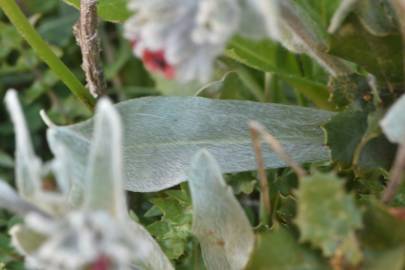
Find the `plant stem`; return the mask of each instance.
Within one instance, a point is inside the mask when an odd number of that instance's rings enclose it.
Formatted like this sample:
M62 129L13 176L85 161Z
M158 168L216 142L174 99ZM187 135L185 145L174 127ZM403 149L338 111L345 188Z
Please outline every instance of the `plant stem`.
M89 108L93 110L95 103L95 99L89 94L87 90L64 63L56 56L50 47L41 37L33 27L14 0L0 0L0 6L11 22L22 36L34 50L40 59L44 61L49 67L71 91L75 95Z
M104 95L106 90L106 83L104 77L103 67L100 55L101 50L100 45L100 40L98 34L97 0L80 0L80 18L74 29L74 34L82 52L82 62L83 60L82 68L85 73L87 84L91 94L95 97Z
M250 121L249 126L251 130L255 130L270 147L273 152L283 161L289 166L290 166L300 179L301 179L307 175L306 171L287 153L282 145L273 135L268 132L264 126L259 123L255 121Z
M269 218L271 214L271 203L269 195L269 189L267 176L265 168L265 164L262 153L261 148L261 137L257 130L253 128L250 128L252 142L258 168L258 175L260 187L260 221L264 224L269 225Z
M400 186L402 182L403 178L403 172L405 168L405 146L401 145L398 150L397 153L395 161L390 173L390 181L389 181L387 186L383 193L382 198L381 197L382 202L387 203L391 202L394 198L398 189Z

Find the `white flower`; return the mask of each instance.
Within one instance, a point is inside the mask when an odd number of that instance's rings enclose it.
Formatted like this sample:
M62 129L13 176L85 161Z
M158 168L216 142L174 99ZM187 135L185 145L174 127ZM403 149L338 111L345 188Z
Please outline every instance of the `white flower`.
M103 99L98 103L95 119L94 137L91 145L85 183L77 183L74 179L74 172L70 167L68 151L64 151L62 146L56 148L55 160L44 165L34 154L22 111L15 91L11 90L6 94L6 103L15 126L17 139L16 164L16 172L18 195L4 182L0 181L0 206L24 217L24 223L16 225L10 231L14 245L20 253L24 255L29 269L53 270L58 269L65 270L154 269L168 270L173 269L169 261L158 245L142 226L130 220L126 203L122 172L122 161L121 144L122 130L118 113L108 100ZM50 172L55 179L50 188L45 185L43 180Z
M240 8L236 0L130 0L129 8L136 14L125 23L125 37L132 41L134 53L143 60L146 67L151 71L163 74L166 78L178 80L184 82L195 80L206 81L210 78L215 60L223 51L227 42L239 27Z

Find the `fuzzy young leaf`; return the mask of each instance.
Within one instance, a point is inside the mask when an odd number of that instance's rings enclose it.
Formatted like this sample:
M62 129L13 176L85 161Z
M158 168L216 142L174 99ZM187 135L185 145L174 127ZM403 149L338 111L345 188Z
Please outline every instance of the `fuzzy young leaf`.
M227 186L221 174L220 168L213 157L206 151L202 149L193 159L189 176L189 182L193 205L193 232L199 240L201 245L203 257L205 264L209 270L233 270L244 269L248 261L254 246L254 235L250 224L241 206L234 196L231 188Z
M103 99L97 105L93 138L90 149L89 160L87 167L86 178L85 198L84 205L85 209L93 211L100 210L108 212L119 219L123 219L128 216L125 197L123 190L122 161L122 131L120 118L117 112L109 100Z
M15 90L9 90L6 95L5 100L11 119L14 123L16 138L16 182L18 191L23 198L33 201L40 190L41 162L39 158L35 155L30 136L21 106L18 100L17 94Z
M326 256L333 256L337 250L342 248L341 252L349 259L352 249L342 249L349 244L345 241L349 241L351 237L353 242L357 240L353 237L354 231L362 226L362 212L355 206L354 198L350 195L346 194L343 188L343 182L335 176L331 174L314 173L314 175L303 178L297 193L298 203L298 213L296 221L301 233L301 240L310 242L315 246L320 247ZM358 263L358 257L356 257L353 263ZM347 254L348 250L350 254Z
M206 148L216 157L224 173L246 171L256 169L255 157L251 147L251 141L247 122L253 119L261 122L283 145L291 156L299 162L325 161L329 159L328 149L323 145L324 141L320 126L331 118L333 113L301 107L270 104L264 104L245 101L223 101L192 97L148 97L121 103L115 106L120 113L123 122L124 136L123 142L124 168L127 190L144 192L161 190L178 184L186 179L185 171L190 165L190 159L200 148ZM90 142L93 132L93 121L88 121L72 126L51 128L48 134L49 143L52 149L60 143L64 144L74 158L75 166L74 175L84 183L83 174L88 155ZM275 154L266 148L264 152L267 167L278 168L286 165Z

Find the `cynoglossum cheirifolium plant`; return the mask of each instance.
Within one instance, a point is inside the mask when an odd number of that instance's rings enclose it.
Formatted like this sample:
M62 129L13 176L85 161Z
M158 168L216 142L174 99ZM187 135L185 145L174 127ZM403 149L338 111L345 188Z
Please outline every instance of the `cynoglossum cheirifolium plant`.
M402 269L404 264L403 189L399 188L392 200L383 194L397 145L389 143L381 132L379 123L386 110L403 91L402 44L395 12L389 0L367 1L345 1L335 0L315 1L295 0L291 1L204 1L204 10L202 1L188 1L196 7L195 14L187 7L179 18L196 23L183 25L171 22L170 11L151 17L158 28L162 19L172 27L160 29L171 37L176 37L180 28L186 32L174 45L165 42L155 50L153 46L137 53L151 70L181 81L213 77L222 79L198 94L223 99L245 99L239 102L186 97L178 98L159 97L133 100L116 106L124 122L124 144L126 188L134 191L157 191L174 186L187 178L183 168L189 168L190 158L201 146L208 148L218 161L223 173L256 169L246 123L250 119L260 120L281 143L298 163L309 163L317 169L309 176L296 177L289 169L276 169L285 165L271 152L265 152L265 165L269 167L268 178L271 211L265 215L261 213L262 206L255 172L225 175L226 182L239 191L238 198L256 232L256 247L249 265L250 269ZM232 198L220 180L207 182L201 190L211 198L204 200L194 191L192 206L184 183L181 192L176 188L152 194L136 194L132 210L163 245L178 269L197 269L201 264L200 244L206 266L213 268L223 261L237 268L244 264L251 247L251 233L244 214ZM114 35L114 45L104 51L108 54L117 49L119 57L108 63L107 77L117 79L109 92L123 100L134 95L132 86L155 87L166 95L196 93L191 86L180 88L174 81L167 92L157 78L155 84L136 79L140 67L123 45L126 41L118 40ZM72 171L83 177L92 142L94 121L66 127L54 127L49 130L51 148L56 154L59 144L70 158ZM187 62L181 58L168 59L164 50L180 45L207 57L202 61L189 56L187 60L207 64L211 72L192 66L184 79L181 66ZM99 0L99 15L112 21L125 21L133 11L126 11L126 0ZM221 25L223 16L231 19L230 27L206 29L196 19ZM194 218L193 231L199 240L189 240L191 208L206 215ZM396 185L402 166L394 166L389 187ZM335 113L284 105L290 103L339 111ZM240 238L234 237L235 230L222 230L230 223L240 223ZM72 204L79 207L83 197L81 192L71 192ZM158 6L164 1L144 1L138 11L145 11L148 3ZM390 208L371 201L381 197L390 204ZM280 106L248 102L244 100L284 103ZM166 37L152 29L149 34L160 39ZM237 217L215 206L224 204ZM176 1L172 1L175 15L181 14ZM62 102L65 97L50 89L49 96L55 93ZM109 24L106 37L117 26ZM324 127L327 143L326 147L320 127ZM57 204L60 212L63 218L64 204ZM209 53L205 54L202 44L208 44ZM190 188L196 189L194 181L190 176ZM73 56L70 65L80 65ZM310 57L290 52L306 52ZM80 0L67 0L77 6ZM58 185L51 181L48 190ZM158 10L148 5L148 12ZM100 218L90 218L95 225ZM138 30L151 25L145 22ZM46 107L49 98L42 96ZM239 245L242 238L249 244ZM224 10L209 10L217 6ZM200 163L209 164L204 157ZM65 50L74 51L74 45ZM140 45L147 44L139 38ZM0 139L0 147L6 144ZM199 30L195 37L192 32ZM328 88L332 94L330 101Z
M94 134L86 171L86 183L79 183L75 181L68 158L62 148L55 153L55 158L51 163L43 164L33 151L23 114L15 90L9 90L6 96L6 103L15 126L16 138L16 180L18 195L4 182L0 182L1 189L0 206L20 215L24 223L13 226L10 231L14 246L25 257L27 268L34 269L174 269L158 245L144 228L129 218L123 185L121 144L122 134L119 116L108 99L100 100L96 110ZM46 181L54 181L50 186Z

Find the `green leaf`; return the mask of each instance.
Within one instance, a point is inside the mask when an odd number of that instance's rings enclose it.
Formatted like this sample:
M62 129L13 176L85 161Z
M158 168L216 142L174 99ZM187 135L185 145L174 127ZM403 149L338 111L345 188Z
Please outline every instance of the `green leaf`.
M0 167L7 168L13 168L14 166L14 161L12 157L11 157L5 152L0 149Z
M323 270L330 269L326 261L317 254L304 245L300 245L289 232L282 228L278 228L271 232L257 235L257 241L256 248L253 254L248 267L247 270L266 270L270 269L285 270Z
M328 102L329 94L326 85L302 76L299 65L294 54L288 52L276 44L268 40L260 41L253 41L239 37L235 37L230 43L226 51L226 55L230 58L261 71L271 72L276 74L290 85L296 89L316 105L320 108L331 110L333 108L332 104Z
M121 115L124 131L124 173L127 183L126 187L130 190L143 192L161 190L178 184L186 179L185 169L189 167L191 158L200 148L207 148L218 160L225 173L245 171L257 169L247 122L253 119L261 122L283 145L291 156L299 162L325 161L329 159L328 149L323 145L324 139L320 126L326 122L332 117L333 113L301 107L259 103L244 101L224 101L193 97L150 97L132 100L115 105ZM84 182L83 173L86 163L93 131L93 120L71 126L51 128L48 134L49 144L53 150L58 143L64 144L74 158L75 166L75 177ZM264 153L267 167L277 168L285 166L284 162L280 161L277 156L266 147Z
M227 186L223 178L219 167L214 158L207 151L202 150L193 158L189 176L189 184L192 197L193 209L193 221L192 230L194 234L200 242L204 261L207 269L218 270L223 270L244 269L253 250L254 242L254 236L253 231L244 211L235 197L231 188Z
M356 206L353 196L345 193L343 186L344 182L331 174L323 174L316 171L312 176L308 176L301 179L299 190L297 191L298 207L298 213L296 222L300 230L301 240L309 242L315 246L320 247L326 256L332 256L339 250L348 259L352 258L353 254L353 244L355 252L359 252L354 235L354 231L362 226L362 213ZM357 255L352 262L357 265L359 257Z
M395 270L403 270L405 267L405 247L400 247L389 250L373 254L371 259L369 263L365 265L365 269L374 270L388 270L386 269Z
M127 5L128 1L126 0L99 0L98 3L98 8L99 16L103 19L107 21L116 22L122 22L126 20L130 15L130 13L127 8ZM64 0L66 3L70 4L79 9L80 5L80 0Z
M381 37L375 36L365 29L364 27L354 15L351 15L339 30L331 37L329 53L350 61L355 63L362 67L374 75L380 80L386 83L401 83L403 80L403 60L402 39L400 33L391 34Z
M395 17L395 13L389 0L372 1L366 0L361 0L356 4L356 8L355 12L364 26L368 31L374 35L379 36L385 36L391 34L398 34L399 30L396 21Z
M368 207L364 215L364 229L360 231L359 235L363 245L367 246L368 249L371 249L376 251L380 251L384 249L397 247L405 245L405 221L394 218L391 214L388 213L386 208L378 203L372 202Z
M353 160L353 156L357 147L360 143L364 134L367 129L367 114L359 111L347 111L335 115L330 122L323 126L326 130L327 144L331 149L333 161L337 161L343 164L343 166L350 166Z

